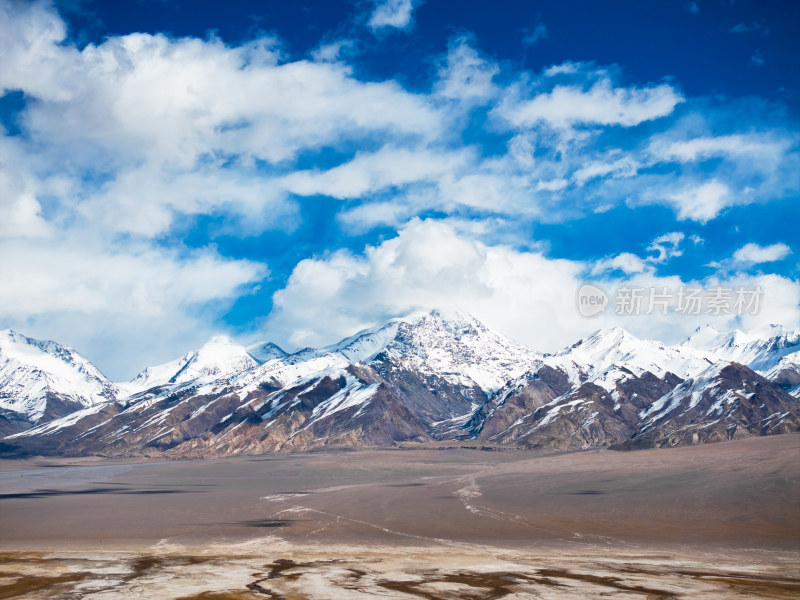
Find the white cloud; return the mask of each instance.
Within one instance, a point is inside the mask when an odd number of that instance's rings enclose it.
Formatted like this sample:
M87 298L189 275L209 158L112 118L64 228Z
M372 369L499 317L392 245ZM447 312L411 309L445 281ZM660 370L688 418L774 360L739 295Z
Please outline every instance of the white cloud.
M539 181L536 185L536 191L545 191L556 192L565 189L569 185L569 181L565 179L561 178L547 181Z
M118 230L153 236L167 231L176 215L239 209L241 213L285 211L283 196L270 192L254 166L260 161L284 166L301 152L348 140L359 142L379 134L384 141L422 142L438 137L444 129L444 116L428 98L407 92L395 82L361 82L353 77L350 67L326 55L325 62L283 61L274 38L263 38L238 46L228 46L218 39L171 38L161 35L136 34L108 37L103 43L79 49L65 41L64 23L42 4L2 3L5 19L0 18L0 89L21 89L30 100L23 114L24 126L31 140L27 161L47 165L48 173L72 180L72 208L85 202L106 207L109 214L128 214L129 194L123 193L133 180L144 181L144 187L165 192L143 195L137 199L138 218L109 218L106 224ZM177 195L174 182L200 183L187 186ZM97 175L108 182L99 190L94 182ZM245 196L245 202L230 202L233 195Z
M755 264L778 261L783 259L791 253L791 248L787 245L782 243L778 243L767 246L763 246L753 243L748 243L734 253L733 258L737 263L748 263Z
M108 37L103 43L79 49L65 40L65 26L53 11L38 3L2 3L5 19L0 21L0 87L23 90L31 101L20 116L30 139L10 152L15 158L0 168L24 181L14 213L21 231L41 234L53 213L63 220L99 218L108 230L144 236L163 236L184 216L231 213L254 229L294 225L297 212L291 193L368 199L377 192L418 183L440 192L440 205L417 203L420 208L548 216L551 221L621 203L660 202L683 208L682 218L711 219L703 207L685 208L693 199L684 182L644 172L657 161L689 163L718 155L726 160L710 177L729 190L722 204L755 202L783 196L797 185L796 141L790 135L740 134L676 139L663 132L641 151L620 148L613 153L595 146L602 127L631 126L670 114L683 98L673 85L620 86L616 69L571 61L548 68L540 75L514 72L516 84L502 84L499 64L480 55L470 37L454 37L428 93L410 93L395 81L360 82L339 55L346 42L333 42L313 53L317 60L288 60L276 39L265 37L235 47L213 38L205 40L142 34ZM463 163L463 134L474 108L500 96L504 98L492 112L491 125L513 126L506 154L481 158L478 146ZM369 147L345 165L327 171L295 170L295 158L327 148ZM37 211L49 191L48 211ZM394 154L399 163L381 159Z
M718 277L701 282L685 282L677 277L658 277L635 255L623 255L613 259L625 273L623 278L601 278L595 282L610 292L623 284L676 290L680 285L728 286L732 288L761 286L764 292L761 310L757 315L710 315L656 314L625 317L614 314L614 303L606 314L593 320L580 317L574 304L585 273L605 271L589 263L550 258L537 251L521 251L505 245L486 245L451 222L413 220L393 238L365 249L363 255L340 251L325 257L300 261L285 287L274 295L275 309L266 326L274 337L297 346L328 344L389 317L437 307L468 311L493 327L534 348L553 352L598 328L617 324L642 337L677 342L690 334L698 325L709 322L724 330L735 327L754 328L774 321L792 327L800 325L800 282L774 275Z
M296 171L282 180L281 185L294 194L306 196L322 194L336 198L355 198L374 193L388 187L423 181L435 181L445 173L455 171L468 160L468 152L453 153L437 152L426 150L407 150L385 146L373 154L359 153L349 162L325 171Z
M588 90L575 86L558 85L552 91L535 95L532 99L519 99L502 103L496 111L497 115L515 127L529 127L542 122L558 128L566 128L578 125L618 125L630 127L646 121L669 115L677 104L683 101L682 96L671 86L666 84L643 88L615 88L607 77L595 82Z
M341 251L326 258L305 260L297 265L286 287L274 295L275 311L270 318L269 330L297 346L328 343L387 317L433 307L467 310L499 329L513 332L518 339L554 348L570 335L579 332L581 324L575 322L572 306L581 264L567 261L549 260L539 253L519 253L506 246L487 246L458 232L452 225L439 221L413 220L397 237L366 249L361 256Z
M51 233L51 227L42 216L42 208L34 193L35 189L31 182L27 181L21 172L7 164L0 163L0 238L7 237L45 237Z
M705 222L714 219L725 207L767 202L792 194L800 182L800 158L797 152L798 137L794 131L766 128L759 131L721 135L710 135L711 117L698 114L685 117L664 133L654 136L641 154L638 187L642 190L636 199L629 199L629 204L648 203L666 203L676 208L680 218ZM653 175L652 167L666 171L659 175Z
M370 17L368 24L371 29L375 30L379 30L387 28L406 29L412 22L412 17L414 6L412 0L376 0L374 9Z
M20 159L21 149L20 144L10 137L0 137L0 237L42 237L50 235L52 228L42 214L42 207L37 197L38 187L36 181L26 170L24 163Z
M254 174L243 178L242 173L233 173L226 170L204 169L190 172L159 168L150 164L122 172L115 179L103 185L97 193L79 204L78 210L86 219L102 225L111 231L121 231L150 237L166 231L180 215L195 215L212 214L218 211L240 216L237 220L243 225L242 234L249 234L271 228L290 229L294 221L295 205L287 199L285 192L273 180Z
M672 258L684 254L680 247L686 236L681 232L671 232L657 237L647 246L646 251L654 254L643 258L630 252L624 252L612 257L606 257L594 263L590 272L594 276L619 271L626 275L641 274L647 273L651 274L655 273L655 265L663 264Z
M354 47L356 43L351 40L338 40L333 42L322 44L311 53L312 58L317 62L338 62L346 52Z
M0 200L0 237L40 237L48 235L51 230L48 224L41 216L41 206L34 196L30 194L20 194L15 197L3 196ZM0 188L0 194L4 194L1 186ZM0 179L4 174L0 173Z
M16 319L54 312L72 312L89 314L110 313L121 315L160 316L190 305L233 296L241 285L256 281L264 275L264 266L241 260L225 260L210 250L193 252L186 258L177 253L146 246L121 250L99 246L83 236L67 240L55 240L35 245L19 240L3 241L0 252L5 258L0 265L0 316Z
M636 175L640 166L638 162L630 156L627 156L611 162L593 161L581 167L573 173L573 177L578 185L583 185L588 181L597 178L607 177L616 178L632 177Z
M183 253L141 245L134 248L98 242L94 235L76 235L71 238L49 238L46 242L33 244L26 240L10 239L0 241L0 281L0 321L29 335L56 339L80 349L104 368L111 377L128 378L157 356L173 358L191 349L187 344L213 332L213 311L207 312L208 303L228 303L266 274L264 266L253 262L220 258L212 249ZM113 349L112 353L100 352L101 348Z
M600 260L595 263L591 270L591 275L597 275L618 270L626 274L642 273L648 270L648 265L641 257L631 253L625 252L613 257Z
M499 73L499 66L482 58L470 44L470 38L462 36L451 40L449 45L446 61L440 68L438 74L438 80L434 87L434 92L441 97L458 100L464 102L484 101L498 94L498 89L492 82L493 78Z
M660 236L654 239L652 243L647 248L647 252L656 252L655 256L650 257L650 262L657 263L664 263L674 257L681 256L683 252L679 247L685 238L685 234L681 232L672 232Z
M579 72L585 65L584 63L569 61L557 65L553 65L545 69L543 73L544 77L553 77L561 75L572 75Z
M678 213L678 220L693 220L701 223L705 223L715 218L724 208L733 204L728 188L725 184L715 179L699 186L688 188L667 197L666 201L675 207Z
M647 152L657 160L685 162L691 162L719 156L740 157L747 159L764 159L773 163L778 162L792 144L788 139L773 139L763 136L743 134L732 134L714 137L706 136L698 137L687 140L669 142L661 140L655 140Z

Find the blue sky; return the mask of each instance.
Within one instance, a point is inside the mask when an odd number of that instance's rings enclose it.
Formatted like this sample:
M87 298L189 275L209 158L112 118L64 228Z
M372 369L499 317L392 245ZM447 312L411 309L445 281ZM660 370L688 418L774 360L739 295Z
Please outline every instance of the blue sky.
M531 347L551 352L600 326L619 324L637 334L676 342L702 322L749 329L772 323L800 327L798 205L800 187L800 45L795 38L800 6L792 1L447 2L443 1L187 2L169 0L26 2L0 0L0 123L0 278L0 326L71 344L117 380L184 353L219 332L244 341L271 339L288 348L328 343L387 318L433 307L464 309ZM579 317L573 302L584 280L606 287L757 286L764 288L764 304L756 316L667 315Z

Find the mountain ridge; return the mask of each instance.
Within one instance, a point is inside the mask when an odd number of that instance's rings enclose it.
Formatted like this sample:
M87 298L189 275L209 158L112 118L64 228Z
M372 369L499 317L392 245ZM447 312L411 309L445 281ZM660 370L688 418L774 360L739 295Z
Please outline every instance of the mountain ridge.
M141 371L138 388L119 383L116 396L49 422L33 423L26 431L11 431L5 442L24 452L127 455L203 456L422 442L477 440L494 444L538 448L637 447L708 442L735 436L783 433L800 429L800 401L790 394L800 387L798 333L773 327L764 338L740 332L727 335L704 329L677 346L640 339L620 328L601 329L554 354L541 354L507 338L468 314L435 310L386 321L327 347L288 353L268 342L244 348L227 338L213 338L201 348L176 360ZM653 420L659 406L672 406L673 401L687 410L671 410ZM728 358L749 359L756 370ZM680 424L687 435L674 433Z

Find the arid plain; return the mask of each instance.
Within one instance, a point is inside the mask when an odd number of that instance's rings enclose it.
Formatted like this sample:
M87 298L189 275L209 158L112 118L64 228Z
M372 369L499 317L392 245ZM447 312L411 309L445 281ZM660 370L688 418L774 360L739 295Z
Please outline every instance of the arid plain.
M790 434L692 447L631 452L593 451L540 456L522 451L443 448L373 450L254 456L199 461L127 463L97 459L34 459L0 462L0 598L297 598L689 598L791 598L800 596L800 435Z

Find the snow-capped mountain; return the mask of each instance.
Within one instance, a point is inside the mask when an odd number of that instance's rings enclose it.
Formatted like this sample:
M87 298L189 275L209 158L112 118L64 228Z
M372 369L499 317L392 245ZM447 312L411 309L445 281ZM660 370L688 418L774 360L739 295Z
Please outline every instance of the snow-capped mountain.
M199 380L213 380L246 370L260 364L245 348L235 343L226 336L215 336L199 349L180 358L163 364L146 368L129 382L117 385L126 395L133 395L152 388L173 384L182 384Z
M248 354L260 363L264 363L274 359L284 358L287 354L284 350L277 345L271 342L261 342L251 345L246 348Z
M476 386L486 392L494 392L510 380L526 372L543 359L541 354L513 341L488 327L470 315L454 311L449 312L436 311L393 320L380 327L363 331L328 349L344 356L351 362L369 361L381 353L405 366L423 374L441 377L453 385Z
M784 357L800 352L800 331L787 329L778 325L773 325L747 333L737 330L723 333L711 326L705 326L700 328L680 346L705 351L715 358L746 365L755 371L762 373L769 371Z
M696 376L688 379L640 412L640 421L634 439L641 440L660 442L666 439L670 445L702 442L797 431L800 408L784 391L742 364L721 362L711 366Z
M697 329L694 334L680 345L685 348L694 348L705 352L713 359L740 363L773 381L794 395L800 395L800 331L787 329L778 325L770 326L746 333L738 330L723 333L710 326L705 326Z
M1 330L0 335L0 408L11 413L19 420L26 420L28 424L41 422L68 414L79 409L114 400L118 390L95 366L74 350L52 341L42 341L30 338L10 330Z
M604 330L599 330L588 337L544 360L544 364L556 369L563 370L573 385L577 386L583 383L592 382L609 391L614 389L619 381L631 377L640 377L645 373L651 373L661 379L669 372L684 379L705 369L713 362L707 353L690 346L669 346L660 342L640 339L619 327L615 327Z
M794 338L781 331L778 339L763 339L755 334L743 338L741 332L723 336L703 328L692 344L669 346L659 342L641 340L618 327L599 331L554 355L546 358L532 376L510 383L477 413L471 424L474 437L496 442L520 444L533 447L576 448L616 445L627 447L713 441L741 435L763 435L795 430L800 424L800 405L749 368L730 362L747 358L757 366L769 366L777 353L785 361L794 355L784 355ZM737 353L717 351L720 346L731 348L730 339L746 342L736 346ZM724 411L716 401L723 395L732 402ZM683 433L675 434L679 422ZM787 376L787 382L800 382ZM764 427L773 418L770 428Z
M671 390L684 379L701 372L712 364L706 353L692 348L669 346L659 342L639 339L621 328L615 327L598 331L553 355L546 357L534 372L509 384L478 413L471 423L473 437L496 442L522 444L538 447L586 447L621 443L634 434L638 411Z
M531 448L643 447L695 443L800 430L800 402L784 391L800 384L800 370L794 371L796 335L771 329L767 335L700 331L688 342L674 346L638 338L619 328L599 331L553 355L543 355L502 336L467 314L433 311L387 321L322 349L307 348L290 354L267 342L245 348L218 337L202 348L170 363L144 370L129 386L138 392L119 403L108 401L7 438L4 443L18 445L22 452L186 457L420 442L478 439L483 442ZM764 370L766 378L730 358L746 359ZM719 348L737 348L726 354Z
M509 380L526 372L541 360L542 355L499 334L472 317L463 313L435 311L391 320L377 327L366 329L333 345L319 349L308 348L270 360L250 370L219 379L201 387L198 392L206 394L218 393L222 389L237 389L239 396L243 398L264 386L285 387L315 380L322 376L338 377L346 374L351 365L363 363L386 371L387 376L412 370L418 377L435 379L446 385L475 391L479 394L491 394ZM461 397L467 406L472 406L465 397Z

